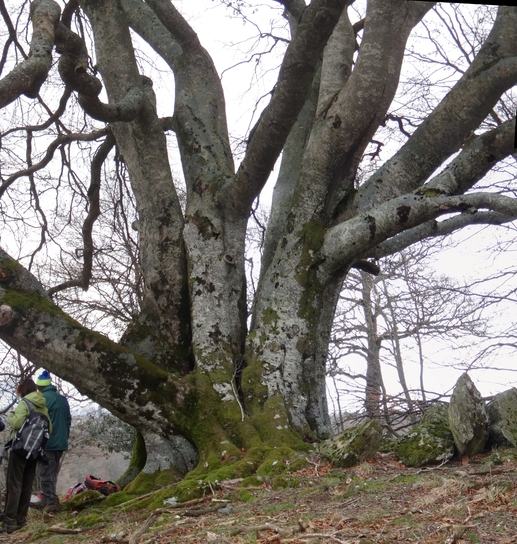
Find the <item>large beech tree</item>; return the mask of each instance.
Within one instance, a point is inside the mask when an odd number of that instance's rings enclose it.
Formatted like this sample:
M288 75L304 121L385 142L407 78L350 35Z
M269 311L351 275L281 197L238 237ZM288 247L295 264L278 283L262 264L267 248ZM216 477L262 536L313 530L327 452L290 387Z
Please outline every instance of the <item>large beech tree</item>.
M409 0L368 0L365 18L352 26L348 15L354 0L280 0L291 33L269 101L247 137L246 148L236 167L227 126L225 96L211 56L172 0L72 0L59 6L54 0L33 0L30 5L30 54L24 56L14 22L20 26L26 3L0 1L5 28L0 99L2 108L28 108L26 115L10 115L12 128L4 116L0 200L3 217L11 216L25 187L35 208L42 208L53 179L51 165L66 163L69 142L79 142L82 150L91 149L89 190L73 192L74 202L83 202L82 238L75 243L82 267L60 284L24 259L17 261L0 249L0 339L36 365L50 370L139 431L147 455L144 473L176 466L184 473L195 468L208 472L227 462L241 475L256 469L271 447L282 446L296 450L330 434L325 388L325 365L331 326L343 279L352 267L377 272L373 259L390 254L426 237L443 236L469 224L503 224L517 219L517 200L500 185L476 190L478 182L513 151L515 120L493 113L501 96L517 82L517 8L499 7L492 29L459 80L389 160L359 183L358 169L368 144L386 119L398 86L409 35L435 3ZM107 161L113 149L128 174L137 215L141 304L118 343L66 314L56 294L67 288L87 289L96 276L96 222L102 210L98 199L112 182ZM257 288L249 317L246 303L245 234L254 205L281 155L281 165L273 196ZM171 116L159 119L152 81L140 72L134 43L136 34L164 61L174 78L174 95L162 106ZM16 129L34 109L45 107L40 95L49 84L63 88L59 108L48 112L46 122ZM186 204L179 202L168 151L165 131L174 131L186 187ZM81 108L75 131L68 130L61 118L76 100ZM9 143L25 146L25 165L20 165ZM31 144L40 132L48 135L45 149L33 150ZM475 134L490 114L497 122Z

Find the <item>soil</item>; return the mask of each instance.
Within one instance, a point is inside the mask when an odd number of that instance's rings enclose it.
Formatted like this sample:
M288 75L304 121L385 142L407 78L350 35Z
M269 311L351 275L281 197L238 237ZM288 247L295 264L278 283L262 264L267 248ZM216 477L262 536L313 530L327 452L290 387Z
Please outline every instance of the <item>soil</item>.
M151 512L138 508L138 499L108 509L99 507L78 513L62 512L48 515L31 508L29 526L10 535L0 535L0 542L33 542L49 544L118 542L131 544L202 543L224 544L229 543L295 544L312 543L378 544L399 543L446 544L517 544L517 450L508 450L470 459L454 460L440 466L409 468L399 463L392 454L381 454L352 469L335 469L316 458L308 458L307 467L288 475L282 483L292 486L275 488L268 483L242 491L237 480L223 482L209 495L186 504L168 505ZM92 527L84 527L88 514L94 523Z

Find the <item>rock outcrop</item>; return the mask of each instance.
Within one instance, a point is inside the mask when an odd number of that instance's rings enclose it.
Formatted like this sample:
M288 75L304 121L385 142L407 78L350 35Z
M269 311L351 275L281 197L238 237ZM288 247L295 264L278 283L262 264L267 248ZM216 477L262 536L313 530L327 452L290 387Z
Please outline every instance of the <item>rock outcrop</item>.
M487 446L491 448L493 447L512 448L517 447L517 388L512 388L494 396L487 406L487 413L489 421L488 428L488 437Z
M393 450L401 462L408 466L416 467L428 464L444 462L453 457L455 452L454 439L449 426L448 406L446 404L436 403L430 407L423 417L421 423L414 428L408 433L395 441Z
M320 453L330 461L334 467L338 467L345 468L357 465L376 454L382 442L382 429L380 425L377 421L371 420L363 424L351 428L329 439L322 442L319 446Z
M454 389L449 406L449 425L454 439L455 445L459 455L472 457L480 453L484 450L488 435L488 417L484 401L468 374L464 373L459 378Z

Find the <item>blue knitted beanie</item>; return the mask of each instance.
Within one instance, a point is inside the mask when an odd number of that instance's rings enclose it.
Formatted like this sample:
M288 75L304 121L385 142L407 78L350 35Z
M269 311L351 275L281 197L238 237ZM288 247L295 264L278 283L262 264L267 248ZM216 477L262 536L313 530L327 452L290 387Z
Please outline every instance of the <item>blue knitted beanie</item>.
M42 386L40 387L51 385L51 377L49 372L45 370L38 376L36 383L37 386Z

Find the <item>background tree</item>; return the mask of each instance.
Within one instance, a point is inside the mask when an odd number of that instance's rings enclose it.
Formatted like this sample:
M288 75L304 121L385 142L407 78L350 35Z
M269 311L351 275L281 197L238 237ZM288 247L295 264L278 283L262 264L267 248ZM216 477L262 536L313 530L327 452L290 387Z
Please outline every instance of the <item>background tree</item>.
M361 271L349 273L338 303L329 352L328 371L334 381L335 393L361 402L368 417L380 419L391 427L395 419L414 420L422 402L436 399L441 396L425 377L426 369L459 365L462 360L464 372L472 367L472 360L478 356L467 349L476 343L482 349L485 340L495 333L487 311L494 303L486 295L434 271L433 264L442 245L416 244L397 254L381 260L379 266L382 272L376 277ZM437 360L439 352L455 353L443 361ZM386 386L385 375L390 366L396 371L389 372L391 385ZM398 387L392 382L396 376Z
M1 216L20 242L17 260L0 250L0 338L36 365L44 366L139 431L146 448L145 473L174 465L184 473L198 466L196 477L232 461L235 475L253 472L276 445L297 450L330 433L325 387L325 367L334 312L343 281L352 267L377 272L366 259L391 255L421 239L448 234L469 224L505 224L517 218L517 202L512 195L512 180L479 191L477 185L488 172L512 153L515 120L502 114L496 127L482 125L517 79L516 8L500 7L487 38L474 45L475 59L444 96L428 110L404 144L368 175L358 175L370 146L387 117L397 91L409 35L433 6L432 2L369 0L363 19L351 22L353 0L324 0L279 2L289 23L289 35L275 84L234 165L221 80L201 40L172 2L165 0L72 0L61 7L52 0L36 0L30 4L31 41L29 55L21 45L29 5L2 5L6 42L0 67L7 72L0 81L0 103L11 122L2 135ZM257 288L249 316L246 302L246 229L255 204L281 155L281 165L275 187ZM102 306L71 317L60 302L64 289L89 289L101 267L122 272L111 277L125 330L109 339ZM168 95L160 102L140 60L150 49L174 77L174 109ZM178 146L187 195L183 207L172 171L167 132L172 131ZM36 224L40 234L36 249L25 250L26 234ZM120 240L135 249L112 267ZM102 229L99 216L111 214L116 233ZM68 271L57 281L47 260ZM109 193L120 195L121 205L113 208ZM135 221L129 212L128 197L136 207ZM53 47L59 56L57 66L52 64ZM60 102L51 96L60 88Z

